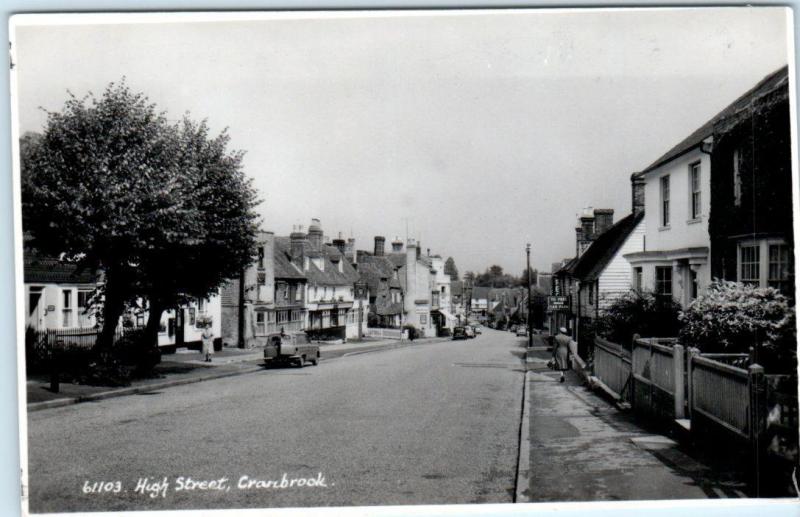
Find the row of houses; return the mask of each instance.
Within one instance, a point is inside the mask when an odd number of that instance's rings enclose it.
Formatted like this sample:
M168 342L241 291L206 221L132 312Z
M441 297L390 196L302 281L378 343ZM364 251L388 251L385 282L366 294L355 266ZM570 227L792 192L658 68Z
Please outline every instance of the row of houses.
M717 278L779 289L792 298L794 289L790 115L788 66L773 72L644 169L631 175L631 211L615 223L613 209L585 209L576 228L576 255L553 265L552 305L548 315L550 328L567 327L583 352L587 350L591 324L617 297L633 289L670 297L685 308Z
M376 235L372 251L356 250L355 239L327 238L318 219L313 219L307 230L297 225L289 236L278 236L268 231L258 231L256 258L237 278L231 279L213 297L198 299L163 312L159 335L159 346L180 347L199 343L204 326L209 325L223 345L247 348L264 345L271 335L282 332L305 331L311 339L327 340L360 338L371 327L399 329L412 325L420 336L435 336L465 320L470 299L464 296L464 285L445 274L443 257L425 252L415 239L392 241L390 251L385 250L385 237ZM91 301L101 277L94 272L77 270L77 266L25 250L25 279L27 326L35 330L90 329L96 327L96 320L91 310ZM146 324L147 312L130 308L119 323L124 327L140 327Z

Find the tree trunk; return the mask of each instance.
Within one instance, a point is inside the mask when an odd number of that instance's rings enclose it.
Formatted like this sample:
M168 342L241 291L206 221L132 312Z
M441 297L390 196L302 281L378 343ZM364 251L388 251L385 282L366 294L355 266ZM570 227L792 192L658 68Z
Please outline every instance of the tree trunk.
M103 326L95 345L95 350L102 354L108 353L111 349L114 343L117 326L124 310L124 298L120 295L120 291L116 280L111 271L107 271L102 312L103 322Z
M158 334L160 327L160 322L165 306L156 296L151 296L148 302L148 317L144 334L144 343L147 348L158 348Z

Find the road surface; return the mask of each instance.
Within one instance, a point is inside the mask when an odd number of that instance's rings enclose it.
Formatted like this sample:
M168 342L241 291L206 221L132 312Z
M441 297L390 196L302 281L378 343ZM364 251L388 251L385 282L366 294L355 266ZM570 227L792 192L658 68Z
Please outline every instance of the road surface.
M487 330L477 339L421 344L396 349L345 356L301 369L277 369L166 389L160 392L124 397L29 413L29 486L30 512L177 509L512 502L515 488L524 374L524 341L510 333Z

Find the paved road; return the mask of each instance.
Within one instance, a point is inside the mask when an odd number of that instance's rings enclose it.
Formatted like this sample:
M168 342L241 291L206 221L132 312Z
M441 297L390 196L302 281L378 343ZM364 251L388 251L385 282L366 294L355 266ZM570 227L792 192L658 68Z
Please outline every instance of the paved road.
M313 368L272 370L168 389L158 393L138 395L31 413L29 417L30 508L31 512L166 509L511 502L515 486L523 375L521 340L508 333L491 331L473 340L424 344L333 359ZM281 483L285 472L287 479L311 479L326 486L239 489L240 478ZM222 490L177 490L180 477L201 481L227 478ZM166 478L169 485L163 498L134 491L140 477L152 482ZM82 489L84 482L120 482L120 492L85 494Z

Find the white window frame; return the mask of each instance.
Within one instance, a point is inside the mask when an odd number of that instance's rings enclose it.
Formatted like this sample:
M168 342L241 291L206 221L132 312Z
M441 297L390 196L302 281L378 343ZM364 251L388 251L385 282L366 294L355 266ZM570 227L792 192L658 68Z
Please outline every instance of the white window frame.
M674 273L672 265L660 265L655 267L655 277L654 290L657 295L664 296L674 296ZM659 270L670 270L670 276L669 283L664 285L669 285L670 293L665 293L659 292L659 285L662 283L659 278Z
M759 251L758 263L759 271L757 282L752 282L759 287L768 287L770 282L769 273L770 260L769 253L770 246L777 245L784 246L789 248L789 267L791 272L792 264L792 259L791 248L785 240L780 238L766 238L764 239L752 239L740 241L737 245L736 276L737 282L744 282L742 275L742 249L748 247L756 247Z
M256 314L256 335L261 336L266 335L266 321L267 323L266 313L263 311L258 311L254 314Z
M62 315L62 328L71 328L72 322L73 309L72 298L73 289L62 289L61 293Z
M702 175L701 162L697 161L689 165L689 221L696 221L702 219Z
M660 225L662 228L666 228L670 227L670 174L659 177L660 212Z

